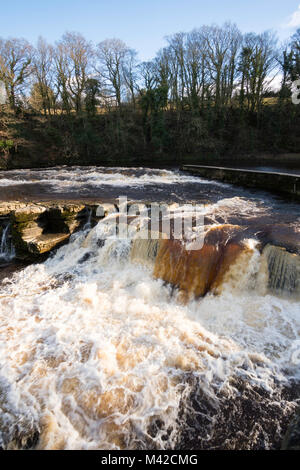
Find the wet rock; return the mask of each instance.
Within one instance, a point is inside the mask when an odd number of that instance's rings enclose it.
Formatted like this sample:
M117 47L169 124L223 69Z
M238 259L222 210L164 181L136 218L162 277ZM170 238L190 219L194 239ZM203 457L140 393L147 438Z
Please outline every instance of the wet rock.
M0 202L0 221L10 222L13 242L16 250L16 257L19 259L34 259L39 256L49 252L63 243L67 241L71 234L84 226L90 218L92 223L96 223L96 205L89 206L81 203L54 203L50 202L41 204L37 203L21 203L17 201L13 202ZM4 224L0 224L0 228Z
M228 225L224 225L212 228L206 234L202 248L190 250L186 248L184 244L177 240L165 240L161 241L155 260L155 264L153 273L155 277L161 279L166 282L179 289L181 293L181 299L185 302L194 297L197 298L205 296L208 292L217 292L217 291L230 267L234 264L239 256L244 252L248 250L244 244L236 240L236 234L240 232L240 227Z
M90 253L86 253L78 262L79 264L83 264L84 263L90 259L92 254Z
M291 226L283 224L270 224L263 228L261 233L262 237L262 242L266 245L271 245L280 246L286 249L291 252L300 254L300 232L296 225L295 226Z
M295 416L291 422L282 444L282 450L300 450L300 408Z
M117 207L116 205L109 203L105 203L103 204L99 204L96 210L96 214L95 214L98 219L100 219L107 216L111 214L114 214L118 212Z
M25 203L21 203L17 201L15 202L0 202L0 217L9 217L12 212L13 211L26 207L26 205Z
M180 418L181 434L176 445L177 449L186 450L281 450L282 442L292 416L295 411L295 405L290 403L295 399L294 392L290 387L279 387L271 393L262 387L257 386L240 377L233 376L230 380L230 388L224 387L216 391L218 399L217 407L206 393L205 388L199 386L198 378L190 376L189 381L191 385L191 393L187 400L183 400L180 409ZM297 387L299 397L299 383Z
M35 429L33 429L25 433L20 433L16 432L14 439L12 439L9 443L6 448L6 450L33 450L35 449L37 445L39 440L40 434L39 430Z
M49 207L46 214L42 219L44 219L46 226L46 233L67 233L71 234L78 228L87 220L89 213L88 209L84 205L80 204L72 204L68 205L60 205Z
M35 238L33 240L27 241L27 248L29 253L35 255L45 254L46 253L57 247L69 238L70 234L46 234Z

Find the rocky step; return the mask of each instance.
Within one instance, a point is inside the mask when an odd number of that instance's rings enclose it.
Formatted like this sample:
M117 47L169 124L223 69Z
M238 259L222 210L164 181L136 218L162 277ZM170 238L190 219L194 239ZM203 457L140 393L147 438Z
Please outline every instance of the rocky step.
M49 252L68 240L72 233L80 229L89 221L94 225L99 219L97 212L98 204L64 203L27 203L15 202L0 202L0 232L9 222L11 226L11 235L16 251L16 257L19 259L34 259L45 253Z

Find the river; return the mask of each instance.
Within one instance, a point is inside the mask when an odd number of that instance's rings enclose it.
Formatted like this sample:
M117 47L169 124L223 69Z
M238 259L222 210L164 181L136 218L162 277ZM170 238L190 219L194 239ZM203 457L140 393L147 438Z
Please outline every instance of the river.
M176 170L79 167L59 167L54 169L9 171L0 173L0 200L39 201L54 200L115 202L119 196L126 196L129 201L175 205L175 212L188 203L200 205L205 224L205 246L197 255L186 254L180 244L165 240L157 241L155 256L150 253L151 241L137 242L134 231L126 239L111 237L106 217L94 228L88 226L71 236L69 243L60 248L43 262L10 270L0 285L0 446L6 448L67 449L279 449L288 424L299 403L300 359L300 315L297 270L300 228L299 205L260 191L248 190L183 174ZM288 249L292 262L282 261L281 253L273 255L272 268L262 249L275 246ZM279 257L282 282L274 288L270 269L277 272Z

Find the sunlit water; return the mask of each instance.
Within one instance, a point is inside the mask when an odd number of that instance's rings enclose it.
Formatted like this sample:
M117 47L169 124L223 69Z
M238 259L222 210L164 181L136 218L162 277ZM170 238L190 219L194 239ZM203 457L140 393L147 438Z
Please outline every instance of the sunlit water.
M116 449L190 447L186 441L191 426L193 436L199 435L199 447L210 448L217 432L222 437L218 447L239 447L238 439L229 437L225 421L235 420L234 405L255 390L253 402L257 402L256 415L246 416L251 431L240 428L236 433L241 435L245 447L271 448L281 436L281 424L296 408L298 400L286 397L281 393L299 380L300 316L298 299L270 295L266 286L264 266L257 245L255 230L245 236L246 253L236 259L218 294L209 293L204 299L191 299L184 305L179 292L153 275L153 270L134 261L131 255L133 234L128 240L116 240L109 237L104 219L91 236L89 229L72 236L69 244L61 248L44 263L27 267L2 284L0 291L0 445L6 448L32 447L43 449ZM271 208L273 203L278 209L278 219L283 212L284 202L267 202L231 194L204 208L205 214L212 225L238 220L242 225L266 222L272 218ZM164 172L159 176L141 172L133 177L132 185L140 185L140 192L149 185L186 184L178 173ZM299 225L292 206L285 214L285 222L293 235ZM121 170L106 176L110 186L115 187L115 197L126 193L119 191ZM232 414L225 419L221 412L232 402ZM72 182L65 181L65 168L57 180L66 185ZM185 176L201 191L201 181ZM268 431L269 421L274 423L274 429ZM266 409L270 416L261 418ZM107 240L99 244L99 238Z

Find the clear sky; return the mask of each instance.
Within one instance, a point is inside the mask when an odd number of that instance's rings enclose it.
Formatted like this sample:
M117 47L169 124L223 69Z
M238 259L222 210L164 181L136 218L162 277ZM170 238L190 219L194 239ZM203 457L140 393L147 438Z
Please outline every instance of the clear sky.
M188 31L203 24L222 23L228 20L237 23L243 32L250 31L260 32L267 29L272 29L277 31L280 38L284 39L290 36L300 24L300 0L0 0L0 37L23 37L34 43L40 34L50 42L54 42L66 31L79 31L88 39L97 42L107 38L117 37L123 40L131 47L138 51L140 59L145 60L151 59L164 44L164 36L181 31Z

